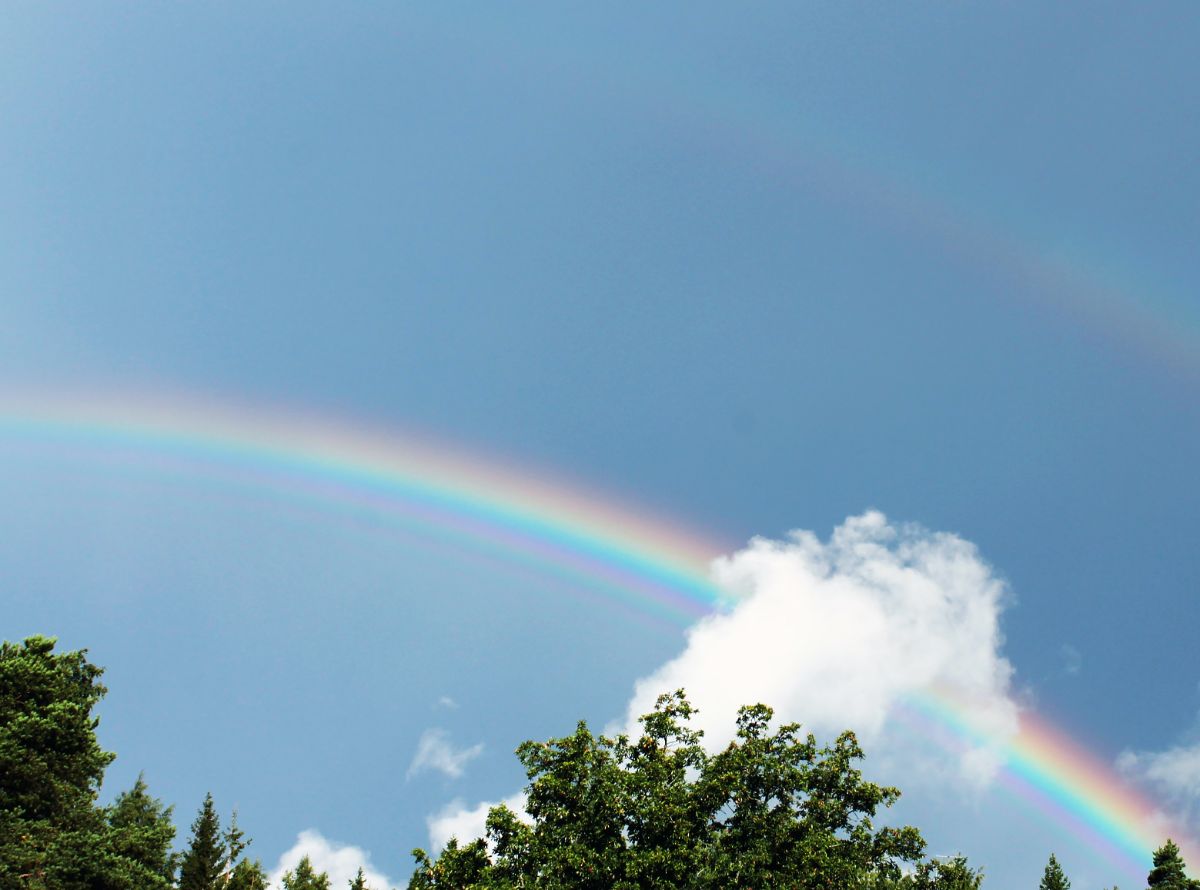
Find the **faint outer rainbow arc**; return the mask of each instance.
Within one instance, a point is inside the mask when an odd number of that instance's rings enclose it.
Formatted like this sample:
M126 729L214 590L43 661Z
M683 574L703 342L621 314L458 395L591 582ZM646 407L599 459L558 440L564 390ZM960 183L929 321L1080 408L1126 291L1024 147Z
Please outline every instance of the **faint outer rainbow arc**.
M711 558L732 548L657 519L652 520L599 495L524 475L495 461L448 451L447 447L375 434L322 419L289 418L186 398L156 399L84 395L25 395L0 399L0 439L35 446L81 448L89 452L155 458L182 472L215 467L242 484L349 507L371 516L400 513L407 528L418 526L433 536L441 529L454 539L593 587L597 586L639 611L651 612L683 626L732 603L706 576ZM926 733L943 745L948 730L956 743L996 747L1004 757L1003 784L1053 818L1057 825L1135 875L1155 845L1154 804L1134 791L1082 747L1034 715L1023 715L1021 734L1000 746L971 726L965 708L937 692L912 696L905 709L918 723L927 718L936 728ZM1176 837L1192 853L1188 838Z
M953 186L938 169L910 170L862 138L849 138L759 91L731 83L705 83L703 91L630 58L616 70L603 59L572 53L549 54L538 46L543 62L560 84L585 61L587 78L575 73L575 88L593 84L599 96L610 94L665 129L673 124L686 135L686 144L693 153L699 145L715 148L759 167L756 177L783 187L813 194L924 244L940 249L965 265L1001 276L1003 298L1061 315L1079 327L1194 386L1200 383L1200 314L1192 307L1186 281L1169 288L1138 282L1136 269L1116 274L1105 269L1113 258L1095 252L1079 254L1047 245L1031 219L1007 218L995 208L1005 202ZM535 48L519 61L493 48L493 61L529 64ZM476 51L488 45L477 40ZM533 74L545 73L532 64Z

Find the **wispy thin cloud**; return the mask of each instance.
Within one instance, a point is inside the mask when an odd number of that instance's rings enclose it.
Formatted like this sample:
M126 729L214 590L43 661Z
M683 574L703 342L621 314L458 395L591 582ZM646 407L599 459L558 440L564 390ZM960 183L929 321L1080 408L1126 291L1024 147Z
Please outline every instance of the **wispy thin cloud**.
M1076 647L1069 643L1064 643L1060 648L1060 655L1062 660L1064 672L1070 676L1076 676L1081 673L1082 665L1082 654Z
M1123 752L1117 760L1117 766L1123 773L1134 777L1154 787L1166 798L1191 810L1200 807L1200 742L1193 744L1178 745L1161 751Z
M482 743L465 748L455 748L450 741L448 732L440 728L430 728L422 734L412 761L406 773L408 779L427 771L438 771L450 778L459 778L464 774L466 764L480 755L484 749Z

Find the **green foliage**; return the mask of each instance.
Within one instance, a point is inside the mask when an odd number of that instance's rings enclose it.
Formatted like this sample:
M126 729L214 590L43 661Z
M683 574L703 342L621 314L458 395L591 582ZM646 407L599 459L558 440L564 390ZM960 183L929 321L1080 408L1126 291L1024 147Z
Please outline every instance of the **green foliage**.
M215 809L211 792L206 797L191 827L191 835L187 850L183 855L180 869L179 890L218 890L226 865L226 845L221 832L219 817Z
M42 888L49 890L117 886L127 865L108 848L109 833L102 810L94 806L100 783L113 754L101 750L95 735L97 722L91 710L107 691L99 680L103 670L87 662L85 650L55 655L53 639L34 635L19 645L5 642L0 648L0 890Z
M858 766L864 755L852 732L823 747L793 723L772 730L773 711L762 704L740 709L735 741L710 755L688 723L695 711L681 691L660 697L637 739L597 736L582 722L566 737L522 744L516 751L528 777L526 815L498 805L487 816L487 837L464 844L453 838L435 859L419 848L409 887L418 890L578 890L668 890L787 887L808 890L979 890L984 876L961 858L922 861L924 842L915 827L875 827L874 818L898 799L899 790L865 781ZM224 833L210 794L199 809L183 856L172 852L172 809L151 795L142 776L107 808L95 805L100 783L113 755L99 748L92 709L107 691L84 651L55 654L55 640L34 635L20 644L0 644L0 890L267 890L268 877L260 862L241 858L250 841L233 817ZM1200 881L1189 878L1178 846L1169 840L1155 853L1147 884L1151 890L1200 890ZM282 881L284 890L330 890L330 880L305 857ZM1070 883L1052 854L1038 890L1069 890ZM361 868L349 890L368 890Z
M307 855L300 862L295 870L287 872L283 875L282 882L284 890L330 890L330 881L327 873L316 873Z
M898 798L899 790L865 781L856 765L863 755L853 735L845 732L831 747L820 747L794 723L771 732L772 710L759 704L739 711L736 740L721 752L709 756L686 723L695 712L682 691L660 697L654 711L642 718L643 734L635 741L593 735L584 722L568 737L522 744L516 751L528 775L527 822L502 805L491 810L487 822L491 852L481 839L463 846L452 840L435 861L420 849L410 888L613 888L790 887L833 888L902 886L901 864L917 862L924 844L915 828L874 827L874 816ZM978 883L955 884L930 865L924 887L975 889Z
M423 850L417 849L412 852L416 862L416 869L408 885L411 890L457 890L461 888L517 886L504 883L504 878L493 869L483 840L476 840L461 848L456 838L451 838L436 861L431 860ZM513 815L505 806L494 808L489 820L498 813Z
M246 859L242 859L233 868L229 875L228 882L223 890L267 890L269 877L258 860L252 862Z
M110 848L117 856L129 861L131 872L137 875L135 886L149 888L166 888L172 886L178 857L171 849L176 830L171 819L173 808L167 807L150 795L143 777L139 776L133 787L120 795L107 810L107 821L110 831Z
M965 857L959 855L945 859L924 861L918 864L913 873L904 875L899 878L887 878L871 877L856 886L871 890L979 890L983 880L983 872L970 868Z
M235 809L231 816L230 824L223 836L227 854L227 862L231 866L238 861L244 851L252 841L238 825L237 820L237 812Z
M1051 854L1045 868L1043 877L1039 885L1039 890L1069 890L1070 883L1055 856Z
M1179 847L1169 838L1153 855L1153 867L1148 876L1148 887L1163 890L1200 890L1200 880L1189 879L1186 875L1186 868Z

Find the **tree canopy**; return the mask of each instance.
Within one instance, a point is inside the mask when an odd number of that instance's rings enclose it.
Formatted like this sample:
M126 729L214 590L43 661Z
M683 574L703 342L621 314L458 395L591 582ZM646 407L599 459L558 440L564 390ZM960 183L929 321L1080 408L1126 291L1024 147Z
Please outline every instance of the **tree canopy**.
M882 813L899 799L899 789L866 780L860 768L864 753L850 731L824 746L794 722L776 726L772 709L761 703L740 708L733 742L711 754L689 722L696 712L681 690L660 697L636 737L595 735L583 721L570 736L522 743L516 752L529 781L522 813L499 805L488 814L484 838L451 841L435 856L417 848L409 890L687 890L691 888L800 888L804 890L980 890L984 874L960 856L937 860L923 858L925 843L916 827L876 824ZM105 807L97 803L101 780L114 755L99 747L93 710L106 691L85 650L57 654L55 640L35 635L18 644L0 644L0 890L267 890L269 880L261 863L243 858L250 841L233 816L224 830L210 793L198 809L184 851L174 851L173 809L151 795L143 776ZM1154 853L1149 890L1200 890L1200 881L1188 877L1179 847L1170 839ZM282 877L282 890L331 890L330 877L306 858ZM1052 854L1038 890L1069 890L1071 884ZM361 868L349 890L367 890Z
M1153 867L1148 877L1148 887L1152 890L1200 890L1200 881L1186 877L1185 866L1179 847L1169 838L1153 855Z
M1038 890L1070 890L1070 883L1055 856L1051 853L1043 875Z
M524 817L503 806L493 808L487 819L487 837L462 845L452 840L435 860L419 849L410 888L611 888L792 887L953 888L978 885L978 876L961 859L945 864L921 861L924 843L916 827L875 826L876 815L899 799L900 791L865 780L858 766L864 755L853 733L846 732L824 748L792 722L772 729L773 711L761 703L740 709L734 742L712 755L701 746L701 733L687 726L695 711L682 690L660 697L653 712L643 717L640 738L597 736L582 722L571 736L520 745L517 752L529 779Z

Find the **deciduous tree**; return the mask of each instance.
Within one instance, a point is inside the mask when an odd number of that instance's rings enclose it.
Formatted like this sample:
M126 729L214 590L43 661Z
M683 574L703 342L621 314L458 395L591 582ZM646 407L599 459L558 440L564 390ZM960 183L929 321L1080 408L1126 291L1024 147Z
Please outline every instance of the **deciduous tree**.
M643 718L640 738L597 736L582 722L571 736L522 744L516 751L529 776L525 819L503 806L492 809L487 821L488 845L480 838L464 845L453 839L435 861L420 849L410 888L546 888L550 890L719 887L898 888L905 885L901 865L918 862L924 843L915 828L875 827L876 813L898 799L899 790L865 781L857 765L864 755L850 732L824 748L793 723L772 730L773 712L761 704L740 710L735 741L720 753L709 755L688 723L695 711L681 691L660 697L654 711ZM927 863L925 888L976 890L978 883L954 883L952 874ZM961 871L978 878L962 863Z

